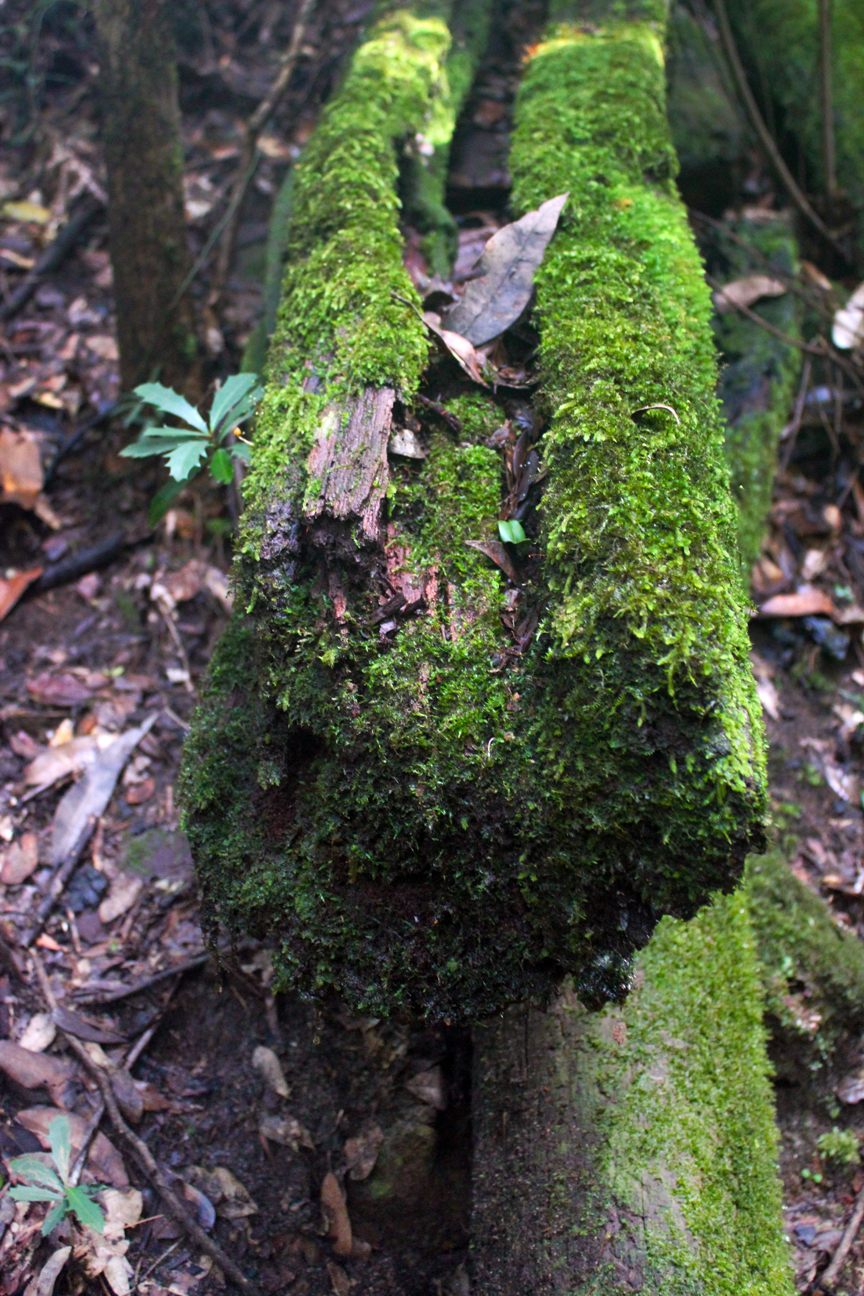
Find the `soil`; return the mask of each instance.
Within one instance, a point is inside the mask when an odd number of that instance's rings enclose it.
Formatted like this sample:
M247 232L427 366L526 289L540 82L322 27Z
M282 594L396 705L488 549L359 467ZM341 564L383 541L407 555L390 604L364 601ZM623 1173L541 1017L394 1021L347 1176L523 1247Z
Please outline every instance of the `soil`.
M122 530L126 547L103 571L47 592L26 594L0 624L0 852L6 860L33 833L38 860L21 883L0 885L0 1039L17 1040L46 1006L21 944L50 877L51 824L69 775L34 796L25 771L57 738L123 731L152 719L69 884L35 944L55 995L78 1019L127 1042L102 1045L117 1060L152 1029L131 1071L144 1109L136 1128L159 1161L206 1195L187 1197L214 1235L261 1291L416 1296L465 1293L470 1191L470 1039L464 1031L350 1017L342 1005L271 996L268 951L252 943L207 959L192 869L174 793L183 737L210 654L227 618L232 501L212 483L196 482L154 530L146 516L161 470L118 456L131 435L118 419L91 428L59 462L37 509L0 503L0 573L45 566ZM835 707L864 708L864 658L860 626L851 626L845 644L799 618L752 621L757 672L777 690L766 717L775 826L796 873L825 898L838 922L864 937L864 899L853 886L864 850L862 723L845 732ZM106 224L99 214L75 252L4 331L0 410L4 426L36 437L43 465L118 396ZM36 74L4 103L0 172L4 198L46 206L48 220L8 219L0 227L0 291L9 296L21 274L66 211L74 188L102 190L91 34L83 14L71 5L50 10L32 64ZM274 57L291 36L285 6L216 0L184 11L180 43L190 236L197 253L219 214L239 126L269 83ZM832 439L812 409L779 480L765 556L783 575L775 590L793 590L812 550L822 553L815 582L835 597L864 604L864 491L857 487L862 407L847 399ZM265 157L249 197L218 339L209 338L212 379L232 372L258 315L266 219L285 167L308 131L369 6L330 3L308 41L312 49L273 128L273 157ZM807 1075L777 1085L782 1174L799 1288L805 1289L824 1266L862 1181L855 1166L836 1168L819 1157L817 1138L837 1124L864 1138L864 1113L815 1093ZM461 226L459 270L466 276L489 233L507 218L506 134L521 32L493 46L459 126L448 198ZM225 1281L206 1255L180 1237L147 1187L127 1256L143 1296L218 1290ZM2 1253L0 1291L14 1296L48 1256L36 1224L0 1209L0 1227L12 1226ZM52 1103L43 1085L28 1089L4 1077L0 1151L6 1159L42 1147L15 1114ZM337 1248L337 1220L320 1206L328 1174L344 1175L354 1249ZM9 58L20 50L27 6L9 4L0 27L0 44ZM82 1261L64 1272L56 1291L106 1291ZM88 1113L94 1083L80 1070L64 1099ZM864 1240L843 1271L847 1291L864 1291ZM264 1079L261 1047L278 1057L285 1083ZM231 1172L221 1199L212 1188L216 1168ZM125 1146L118 1145L134 1184L143 1182Z

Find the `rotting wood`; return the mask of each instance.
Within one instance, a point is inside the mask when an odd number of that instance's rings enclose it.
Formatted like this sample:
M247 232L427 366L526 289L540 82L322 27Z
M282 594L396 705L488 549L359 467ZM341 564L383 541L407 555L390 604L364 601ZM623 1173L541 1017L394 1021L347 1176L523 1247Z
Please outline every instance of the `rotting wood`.
M383 387L378 389L366 388L346 409L339 405L325 407L316 441L307 459L306 468L310 483L303 500L303 517L309 521L330 517L339 520L357 519L359 526L359 539L367 541L378 541L380 537L380 510L389 482L387 451L395 393L392 388Z

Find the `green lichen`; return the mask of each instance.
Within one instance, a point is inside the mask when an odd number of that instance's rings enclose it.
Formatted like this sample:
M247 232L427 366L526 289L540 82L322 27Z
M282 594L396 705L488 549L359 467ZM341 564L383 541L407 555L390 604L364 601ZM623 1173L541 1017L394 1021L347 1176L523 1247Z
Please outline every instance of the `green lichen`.
M860 1036L864 1023L864 949L856 936L837 925L824 902L796 878L778 851L748 861L746 888L761 968L767 1021L777 1050L777 1066L786 1077L797 1083L802 1065L814 1074L829 1075L836 1058L842 1061L845 1049Z
M312 993L332 988L363 1011L472 1019L550 987L569 970L585 996L619 994L632 949L644 944L662 912L689 917L712 890L731 886L761 821L764 778L760 714L748 665L745 610L737 576L735 518L722 451L708 301L699 261L674 189L658 30L640 23L591 36L562 29L532 54L518 103L512 164L516 202L525 209L569 188L568 211L538 277L545 410L552 421L539 447L548 471L537 545L546 562L521 591L516 613L497 567L465 541L495 541L502 489L501 457L484 443L503 412L486 398L454 401L462 434L421 408L428 459L393 468L386 533L372 547L349 529L329 531L326 552L303 544L308 452L323 408L367 384L395 386L409 407L426 362L427 344L416 315L393 295L412 300L399 255L395 142L420 131L441 88L447 45L445 24L401 11L371 33L298 165L289 256L263 412L257 426L238 584L244 615L220 648L183 764L188 826L211 918L277 938L279 979ZM387 580L407 580L426 611L380 625ZM517 652L515 619L538 627Z
M745 893L717 899L688 924L664 918L636 965L634 987L625 1005L587 1016L581 1073L595 1102L599 1152L588 1174L596 1177L596 1200L614 1202L623 1221L640 1220L643 1231L636 1244L644 1259L643 1288L679 1296L791 1296L793 1287L781 1216L781 1194L776 1165L777 1141L761 1014L760 985ZM579 1296L629 1290L609 1274L577 1288ZM626 1262L627 1225L612 1248Z
M803 162L806 190L824 195L826 188L819 82L819 0L728 0L729 14L755 89L771 98L766 110L778 138L794 141L789 158L797 175ZM834 0L831 6L832 36L832 81L838 182L860 214L864 208L864 100L860 91L864 80L864 9L858 0ZM864 230L859 219L859 257L864 254Z

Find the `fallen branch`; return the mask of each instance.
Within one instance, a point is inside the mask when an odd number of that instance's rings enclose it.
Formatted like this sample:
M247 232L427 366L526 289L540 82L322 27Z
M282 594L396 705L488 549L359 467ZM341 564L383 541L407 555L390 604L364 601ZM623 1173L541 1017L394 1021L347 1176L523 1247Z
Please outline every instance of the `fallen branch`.
M836 1281L864 1218L864 1186L857 1195L853 1213L828 1267L818 1280L818 1288L827 1291L833 1287Z
M315 0L303 0L293 30L290 43L274 82L245 125L237 166L237 176L230 197L222 230L218 257L208 305L213 309L217 306L225 289L235 248L243 200L255 169L255 162L259 138L285 93L294 72Z
M781 473L787 469L793 453L801 423L807 394L809 389L812 366L812 360L808 357L804 364L798 394L796 400L792 418L789 423L781 432L780 437L781 441L786 441L780 460L779 469Z
M842 246L814 209L790 172L762 116L749 85L733 36L724 0L713 0L721 41L746 113L755 134L770 160L782 183L801 212L847 262L848 257Z
M126 546L126 538L124 532L118 532L93 545L79 550L46 567L40 577L29 587L28 592L38 594L76 580L88 573L102 568L110 564L122 551Z
M138 1137L125 1121L117 1105L109 1075L93 1061L84 1045L74 1036L60 1029L60 1034L99 1087L104 1104L113 1128L129 1147L143 1172L157 1189L169 1214L195 1244L213 1259L226 1276L231 1278L246 1294L254 1291L252 1284L216 1241L210 1238L192 1217L175 1193L168 1177L158 1164L144 1141ZM40 958L35 951L31 955L33 967L46 1005L53 1013L57 1008L57 1002Z
M0 308L0 321L6 321L15 316L29 300L45 276L58 268L73 249L90 221L103 207L102 203L91 197L79 206L18 287Z
M204 965L209 959L209 954L204 954L189 959L182 963L146 978L128 987L103 994L93 994L76 997L76 1003L81 1004L105 1004L115 1002L138 994L174 976L180 976L186 972Z

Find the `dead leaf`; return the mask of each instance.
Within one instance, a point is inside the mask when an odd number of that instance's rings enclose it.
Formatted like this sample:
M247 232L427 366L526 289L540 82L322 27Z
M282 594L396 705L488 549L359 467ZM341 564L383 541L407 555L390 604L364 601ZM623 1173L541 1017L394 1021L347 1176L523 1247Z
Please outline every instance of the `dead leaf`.
M445 329L454 331L477 347L501 334L518 319L531 297L534 275L543 258L548 243L556 229L561 212L568 197L566 193L542 203L540 209L528 213L519 220L503 227L486 244L477 266L477 276L470 281L460 301L448 311L443 321Z
M50 672L43 672L33 678L26 681L26 687L33 700L44 705L64 707L78 705L91 699L94 692L82 679L70 673L51 674Z
M97 760L99 752L116 740L116 735L100 729L82 737L75 738L60 746L41 749L24 771L24 779L27 785L41 792L64 778L78 775Z
M132 1269L125 1257L129 1246L124 1230L136 1226L141 1217L143 1206L142 1194L135 1188L124 1192L109 1187L102 1195L105 1217L102 1234L98 1233L88 1227L82 1230L82 1240L75 1250L76 1259L83 1261L86 1274L93 1279L103 1274L115 1296L129 1296Z
M111 882L109 893L100 903L98 909L98 915L101 922L107 925L129 910L137 899L143 887L143 878L130 874L122 874Z
M0 622L9 613L29 586L42 575L43 568L39 567L16 573L8 578L0 579Z
M844 307L835 312L832 331L833 344L840 349L850 349L860 346L864 340L864 282L855 289Z
M225 611L230 613L233 607L233 596L229 591L229 583L226 574L218 568L199 559L191 559L179 571L158 573L150 585L150 598L160 604L164 612L170 612L177 604L190 600L203 589L209 590L218 600Z
M85 830L89 819L101 817L107 806L124 765L137 744L153 725L157 717L154 712L144 724L123 734L102 751L95 762L88 768L80 780L61 799L54 816L51 855L51 866L56 867L74 847Z
M442 327L440 317L436 313L428 311L423 313L423 321L434 335L438 338L468 376L478 384L488 388L489 384L483 375L484 357L479 354L472 343L459 334Z
M259 1135L268 1140L289 1147L296 1153L301 1146L314 1151L314 1144L309 1133L295 1118L266 1113L259 1118Z
M269 1088L282 1097L286 1099L290 1097L290 1089L286 1081L280 1060L273 1050L265 1046L258 1046L253 1050L252 1061L253 1068L261 1074Z
M98 1025L76 1012L59 1006L52 1014L52 1021L63 1031L81 1040L104 1044L118 1044L127 1042L128 1037L118 1030Z
M13 752L20 757L28 760L33 758L43 750L25 731L21 730L11 736L9 740L9 744Z
M203 1193L213 1204L218 1215L224 1218L235 1220L248 1217L259 1213L259 1209L246 1188L227 1167L219 1166L209 1169L194 1165L186 1168L184 1175L188 1183Z
M55 1104L61 1105L65 1100L66 1088L74 1073L74 1068L57 1058L43 1053L32 1052L23 1047L8 1040L0 1040L0 1070L25 1089L46 1088Z
M69 1119L71 1154L73 1161L80 1150L88 1121L78 1114L53 1107L39 1106L18 1112L16 1118L23 1127L35 1135L46 1150L50 1149L48 1126L59 1115L64 1115ZM97 1181L106 1182L118 1189L125 1190L129 1188L129 1181L121 1155L111 1141L98 1131L91 1142L87 1165ZM46 1055L28 1055L44 1060ZM0 1050L4 1046L0 1041Z
M846 1076L837 1087L835 1091L840 1101L850 1105L858 1103L864 1100L864 1076L859 1072L855 1072Z
M483 541L466 540L465 544L479 551L489 558L504 572L514 585L518 585L520 581L520 576L503 542L497 540Z
M804 587L794 594L776 594L759 607L759 616L776 617L799 617L824 614L834 617L838 614L830 597L822 590Z
M343 1154L349 1178L355 1181L362 1181L368 1178L375 1166L380 1148L384 1141L384 1135L379 1125L375 1125L355 1137L347 1139L343 1148Z
M101 359L112 363L119 361L119 351L117 341L110 335L93 335L85 338L85 346Z
M55 1284L72 1251L72 1247L67 1245L56 1249L43 1266L36 1281L35 1290L35 1296L52 1296Z
M713 299L716 311L721 315L731 312L738 306L750 307L754 302L766 297L775 297L786 294L787 286L779 280L764 274L753 274L730 282L714 292Z
M388 445L388 453L391 453L414 459L427 459L429 451L425 449L414 431L409 428L397 428L392 431Z
M0 431L0 485L2 489L0 500L19 504L23 508L32 510L41 491L44 479L41 461L39 443L33 433L26 430L16 431L4 426Z
M422 1102L440 1111L446 1110L447 1103L444 1091L442 1069L437 1066L417 1074L405 1083L405 1088Z
M20 1047L32 1052L41 1053L50 1046L56 1035L56 1026L50 1013L41 1012L33 1015L27 1025L18 1042Z
M157 789L154 777L146 777L140 782L130 787L126 795L126 800L127 804L135 806L144 804L151 799Z
M345 1199L336 1176L331 1171L324 1176L321 1189L321 1202L324 1220L329 1236L333 1242L333 1250L336 1255L346 1257L352 1254L352 1230Z
M756 687L757 694L765 711L775 720L779 720L779 694L772 680L767 678L757 680Z
M35 870L38 863L38 839L35 833L29 832L22 835L19 841L13 842L3 856L2 868L0 868L0 883L13 886L22 884Z

